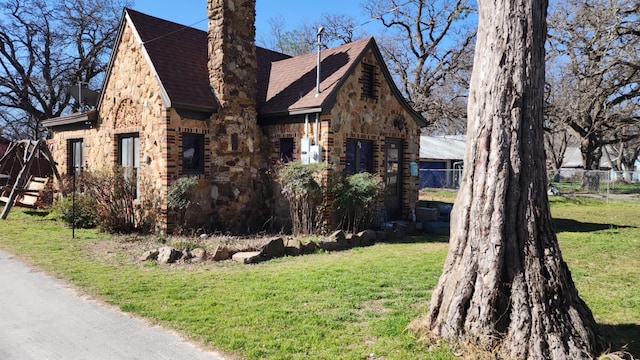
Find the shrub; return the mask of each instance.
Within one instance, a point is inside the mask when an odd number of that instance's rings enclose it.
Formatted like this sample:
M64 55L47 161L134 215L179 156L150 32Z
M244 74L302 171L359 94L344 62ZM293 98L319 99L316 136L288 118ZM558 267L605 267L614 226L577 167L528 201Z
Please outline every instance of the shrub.
M318 181L325 167L324 163L318 163L305 165L300 162L290 162L283 166L278 172L278 176L282 186L282 193L289 202L290 214L292 225L292 230L294 234L313 234L321 230L323 213L324 213L323 188Z
M137 197L138 180L132 169L117 166L113 168L90 171L85 171L75 179L75 227L93 227L97 226L103 231L114 233L150 232L159 213L159 200L151 195L140 201ZM54 203L52 217L61 219L68 224L73 224L74 213L72 204L74 184L72 177L63 177L59 185L61 196Z
M117 166L112 169L107 169L92 171L87 171L83 173L82 182L86 194L93 197L96 202L96 223L102 230L111 233L130 233L140 229L136 220L136 208L135 203L137 195L137 176L131 173L132 169L124 168Z
M185 227L185 215L188 208L192 202L193 189L197 186L198 181L196 177L183 177L176 180L170 187L168 193L168 206L178 218L178 222L181 226Z
M94 198L86 194L76 194L75 199L75 206L73 197L70 193L69 195L57 198L52 205L54 217L59 219L71 226L72 225L78 228L92 228L96 226L95 220L96 218L96 206L97 204Z
M384 184L380 176L364 172L355 174L345 177L338 181L332 186L331 193L333 197L333 205L336 215L340 220L340 225L343 229L355 232L366 229L371 225L375 211L374 211L384 191Z

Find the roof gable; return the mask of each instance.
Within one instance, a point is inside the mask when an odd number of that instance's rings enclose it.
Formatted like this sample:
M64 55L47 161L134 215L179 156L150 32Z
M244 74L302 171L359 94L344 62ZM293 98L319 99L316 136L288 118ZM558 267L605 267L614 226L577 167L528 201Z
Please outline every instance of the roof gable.
M209 85L207 33L203 31L154 17L129 9L125 9L135 30L140 38L159 79L173 107L214 111L218 108L218 104Z
M259 104L258 113L263 116L269 116L326 111L331 107L340 88L350 75L354 73L356 66L360 63L367 52L371 51L376 59L386 82L397 99L405 109L420 126L427 126L426 120L409 105L397 87L373 38L367 38L340 46L323 50L321 54L321 71L320 93L317 95L317 53L312 53L279 61L273 63L268 85L265 101Z
M373 39L369 38L346 44L338 47L322 50L320 94L316 97L317 69L317 53L311 53L279 61L272 64L272 71L269 78L265 102L259 105L258 112L264 115L269 114L286 113L303 109L312 109L321 107L353 69Z

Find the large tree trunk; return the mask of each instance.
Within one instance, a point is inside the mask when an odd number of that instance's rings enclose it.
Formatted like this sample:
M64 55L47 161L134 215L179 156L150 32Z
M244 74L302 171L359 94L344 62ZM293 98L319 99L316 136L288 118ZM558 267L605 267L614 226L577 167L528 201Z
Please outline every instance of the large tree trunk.
M500 358L519 359L569 359L588 358L601 350L597 327L590 310L578 295L567 266L563 260L553 228L546 193L545 159L543 134L544 48L546 32L547 0L479 0L479 25L475 59L468 104L468 133L463 181L452 213L450 249L440 280L433 293L430 310L422 326L434 337L481 347L495 352Z

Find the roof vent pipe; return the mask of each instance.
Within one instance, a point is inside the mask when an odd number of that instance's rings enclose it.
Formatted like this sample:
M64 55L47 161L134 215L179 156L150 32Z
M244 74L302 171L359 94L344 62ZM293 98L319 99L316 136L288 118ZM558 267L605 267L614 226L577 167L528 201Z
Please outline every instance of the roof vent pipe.
M317 32L317 41L318 49L317 66L316 93L315 97L319 96L320 92L320 84L321 62L321 51L322 39L322 35L324 31L324 27L320 27Z

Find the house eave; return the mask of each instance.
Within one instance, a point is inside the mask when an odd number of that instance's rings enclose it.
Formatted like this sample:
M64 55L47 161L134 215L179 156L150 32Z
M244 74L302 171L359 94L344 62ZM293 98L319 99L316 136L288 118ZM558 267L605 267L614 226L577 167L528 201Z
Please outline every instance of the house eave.
M205 107L189 104L185 104L175 103L171 106L179 115L185 118L193 119L198 120L205 120L210 118L214 114L218 112L218 109L213 107Z
M94 109L88 111L75 113L55 118L47 119L42 121L42 125L47 128L53 129L58 127L65 126L71 126L90 127L88 128L94 127L97 122L98 118L98 111Z
M293 109L292 109L288 111L288 114L292 116L297 115L304 115L309 114L322 113L322 107L315 107L311 108Z

